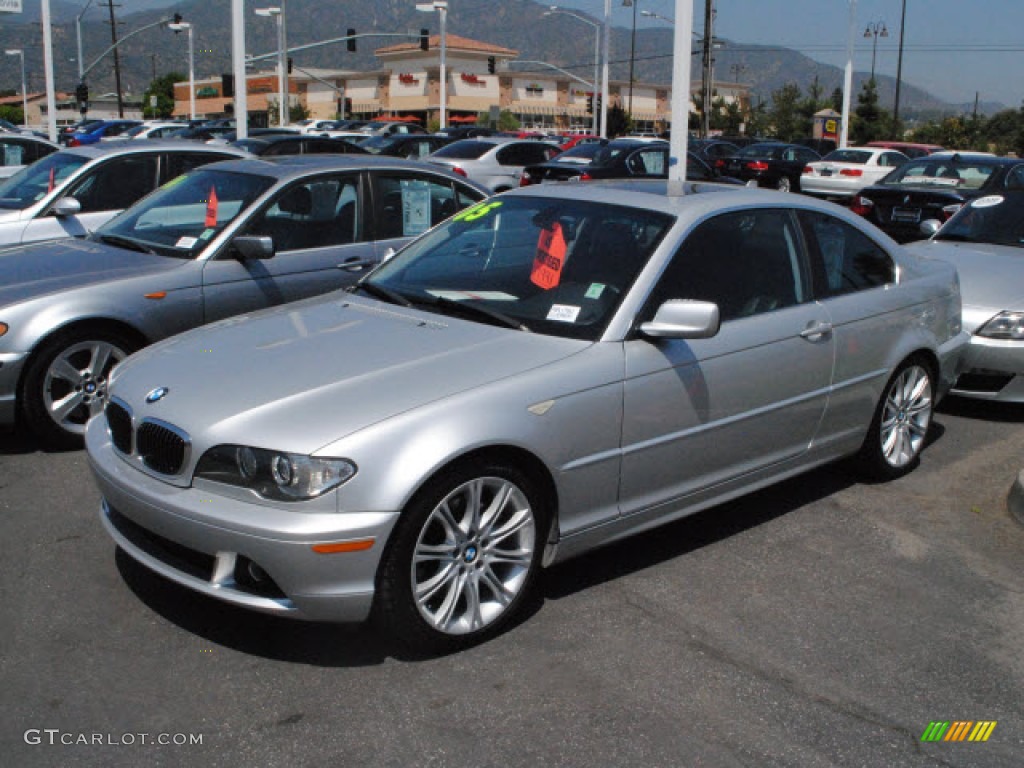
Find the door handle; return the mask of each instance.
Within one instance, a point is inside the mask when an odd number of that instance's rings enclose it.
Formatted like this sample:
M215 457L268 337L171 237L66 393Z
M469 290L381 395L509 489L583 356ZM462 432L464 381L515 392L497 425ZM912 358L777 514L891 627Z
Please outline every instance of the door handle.
M829 322L819 321L800 332L800 337L813 341L817 340L831 333L833 329L833 325Z

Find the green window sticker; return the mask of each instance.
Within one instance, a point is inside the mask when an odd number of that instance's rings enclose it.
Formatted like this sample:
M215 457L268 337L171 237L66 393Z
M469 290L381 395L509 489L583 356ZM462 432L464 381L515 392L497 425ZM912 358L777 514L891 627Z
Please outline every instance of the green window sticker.
M606 286L601 283L592 283L589 287L585 294L585 298L590 299L599 299L603 293Z
M481 218L502 205L502 201L495 201L489 202L485 201L465 209L453 217L453 221L465 221L470 222Z

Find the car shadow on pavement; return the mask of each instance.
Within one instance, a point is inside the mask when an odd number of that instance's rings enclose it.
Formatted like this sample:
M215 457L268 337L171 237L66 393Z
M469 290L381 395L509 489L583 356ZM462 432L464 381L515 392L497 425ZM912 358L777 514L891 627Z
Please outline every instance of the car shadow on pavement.
M157 575L118 548L115 557L115 563L125 583L145 605L168 621L189 632L217 644L243 653L281 661L328 667L359 667L380 664L388 657L399 655L390 640L382 635L372 624L356 625L317 623L272 616L239 608L202 595Z
M1024 422L1024 404L982 400L951 396L944 399L938 407L936 411L959 417L980 420L1008 423L1017 423Z
M0 455L12 455L33 453L42 450L41 447L34 437L24 432L0 428Z
M543 580L544 599L557 600L629 574L635 573L698 550L747 530L760 526L801 507L862 482L860 478L844 461L820 468L759 491L702 511L575 558L549 569Z

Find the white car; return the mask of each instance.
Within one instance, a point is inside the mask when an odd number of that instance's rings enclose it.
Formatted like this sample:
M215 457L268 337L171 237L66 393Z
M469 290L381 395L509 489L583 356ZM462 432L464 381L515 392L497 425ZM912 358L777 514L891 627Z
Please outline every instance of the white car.
M60 149L58 145L34 136L14 133L0 133L0 179L7 178L16 174L26 166Z
M145 142L123 141L68 148L43 157L0 184L0 247L70 237L83 237L158 187L188 171L211 162L247 156L243 151L229 147L207 147L190 142L153 140Z
M485 186L493 192L498 193L519 187L524 167L548 162L561 152L557 146L541 141L493 136L460 140L448 145L425 157L426 162L446 167L460 175Z
M188 127L188 124L180 121L151 121L130 129L116 138L121 139L148 139L167 138L170 134Z
M800 189L803 193L828 199L848 199L865 187L873 185L888 175L891 171L909 160L907 156L895 150L871 147L849 147L832 151L819 161L809 163L804 169L800 181Z

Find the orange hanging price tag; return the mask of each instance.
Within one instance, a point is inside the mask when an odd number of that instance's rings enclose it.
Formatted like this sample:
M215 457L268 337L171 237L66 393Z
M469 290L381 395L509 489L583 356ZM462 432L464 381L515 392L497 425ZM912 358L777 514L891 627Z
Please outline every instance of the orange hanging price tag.
M217 226L217 217L218 201L214 187L211 188L207 202L205 218L205 227L210 228Z
M559 285L562 270L564 266L567 247L561 224L556 221L542 231L539 238L530 278L534 284L545 290L549 290Z

